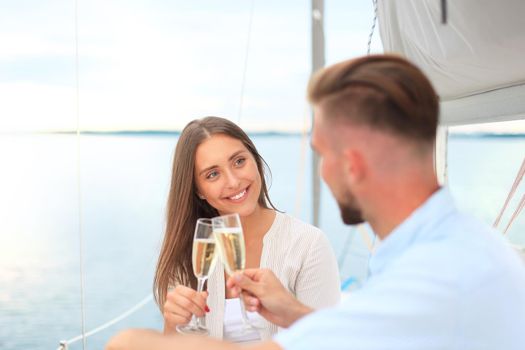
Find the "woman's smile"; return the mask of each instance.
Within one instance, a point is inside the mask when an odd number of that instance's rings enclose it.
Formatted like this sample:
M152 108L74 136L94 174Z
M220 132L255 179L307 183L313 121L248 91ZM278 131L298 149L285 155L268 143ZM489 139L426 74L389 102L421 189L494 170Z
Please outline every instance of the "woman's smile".
M245 198L246 198L249 191L250 185L239 192L235 194L230 196L226 196L225 198L235 203L239 203L243 202Z

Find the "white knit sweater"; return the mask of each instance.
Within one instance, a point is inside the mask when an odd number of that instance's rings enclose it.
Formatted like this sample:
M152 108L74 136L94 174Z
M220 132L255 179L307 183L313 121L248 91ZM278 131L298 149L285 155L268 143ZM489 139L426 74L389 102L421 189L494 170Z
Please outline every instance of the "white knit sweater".
M321 230L288 215L277 212L274 222L263 238L263 244L260 267L272 270L286 288L296 296L299 301L315 309L332 306L338 303L340 298L340 279L336 259L332 249L327 239ZM223 328L225 290L224 269L222 264L218 262L208 281L208 304L211 310L206 316L206 322L212 337L223 338ZM278 332L278 327L265 320L265 325L261 333L261 339L268 339Z

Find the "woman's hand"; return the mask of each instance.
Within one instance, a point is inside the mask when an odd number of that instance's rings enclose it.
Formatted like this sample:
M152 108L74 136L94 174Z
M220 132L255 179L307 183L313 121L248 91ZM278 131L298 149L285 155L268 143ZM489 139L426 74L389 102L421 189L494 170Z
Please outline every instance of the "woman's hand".
M166 301L163 306L164 328L164 334L171 334L176 332L175 326L189 323L193 315L200 317L204 316L209 310L206 301L208 294L207 292L203 292L199 293L193 289L182 285L179 285L167 293Z

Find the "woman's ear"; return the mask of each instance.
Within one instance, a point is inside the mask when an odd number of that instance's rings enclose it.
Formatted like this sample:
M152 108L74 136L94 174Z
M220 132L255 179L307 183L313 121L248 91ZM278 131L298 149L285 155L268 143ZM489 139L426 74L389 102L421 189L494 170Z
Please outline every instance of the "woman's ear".
M198 193L197 192L198 197L202 200L205 200L205 198L202 194Z

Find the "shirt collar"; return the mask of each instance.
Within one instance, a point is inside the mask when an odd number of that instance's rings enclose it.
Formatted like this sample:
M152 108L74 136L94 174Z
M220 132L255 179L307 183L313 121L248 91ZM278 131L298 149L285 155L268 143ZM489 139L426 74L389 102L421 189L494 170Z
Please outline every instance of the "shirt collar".
M447 188L441 188L433 194L407 218L399 225L381 242L373 256L371 257L369 267L371 276L380 272L414 243L430 239L440 233L433 229L447 216L456 210L452 197Z

